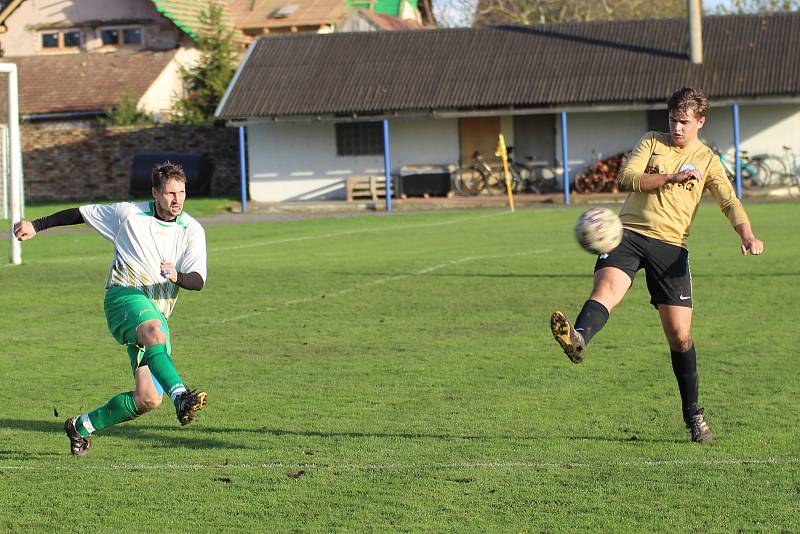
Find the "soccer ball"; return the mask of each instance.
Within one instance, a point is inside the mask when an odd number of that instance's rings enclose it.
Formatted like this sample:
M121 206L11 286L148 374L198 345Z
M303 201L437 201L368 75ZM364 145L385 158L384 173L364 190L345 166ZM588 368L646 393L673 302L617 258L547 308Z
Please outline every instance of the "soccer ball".
M593 208L584 212L579 218L575 226L575 235L578 242L584 250L595 255L609 252L618 246L622 239L623 229L620 219L614 212L606 208Z

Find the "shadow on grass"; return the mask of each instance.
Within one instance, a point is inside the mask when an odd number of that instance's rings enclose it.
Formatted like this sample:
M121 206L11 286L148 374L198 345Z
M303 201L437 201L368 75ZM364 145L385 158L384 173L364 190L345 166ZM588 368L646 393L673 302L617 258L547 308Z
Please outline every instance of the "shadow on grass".
M458 273L451 274L445 273L427 273L422 274L415 272L332 272L333 275L348 276L372 276L381 277L404 276L412 277L414 276L460 278L489 278L554 279L592 278L593 274L590 269L586 273L578 274L550 273ZM747 272L749 273L725 273L693 274L693 278L713 279L718 278L767 278L800 277L800 272L760 273Z
M191 433L184 436L175 435L176 431L181 431L180 427L149 425L144 425L133 423L127 426L121 425L105 429L96 436L100 437L111 436L138 441L153 441L152 448L167 448L180 447L190 449L241 449L245 447L209 437L210 431L196 426L191 428ZM0 428L21 431L32 431L46 433L64 434L64 423L59 421L0 419ZM22 454L17 451L0 451L0 460L4 457L3 453L14 454Z
M122 425L107 429L97 436L112 436L139 441L155 441L154 448L181 447L191 449L246 449L251 447L236 445L210 437L216 434L242 434L307 437L312 438L363 438L454 441L464 440L471 441L556 441L560 440L573 441L591 441L615 443L681 443L686 440L671 438L644 438L636 435L618 436L567 435L539 436L434 434L424 433L358 432L334 432L256 427L248 428L213 427L193 426L190 436L175 436L174 432L179 431L179 427L139 424L134 423L128 426ZM33 420L0 419L0 428L14 430L50 433L63 433L63 423ZM14 451L0 451L0 460L4 453L12 454L21 454Z

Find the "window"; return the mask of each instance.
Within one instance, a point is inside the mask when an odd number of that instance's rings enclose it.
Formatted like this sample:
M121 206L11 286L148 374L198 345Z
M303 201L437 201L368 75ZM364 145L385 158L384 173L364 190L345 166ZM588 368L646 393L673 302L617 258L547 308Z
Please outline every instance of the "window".
M115 45L119 43L119 30L115 29L107 29L101 31L101 39L103 45Z
M100 30L100 35L103 46L134 45L142 45L142 29L138 27L133 27L131 28L108 28Z
M82 36L80 30L68 30L64 31L54 31L42 33L42 49L58 49L79 48L82 43Z
M352 123L339 123L335 124L336 130L337 155L342 156L375 155L379 155L383 154L383 131L381 122L356 122Z
M123 30L123 44L142 44L142 32L141 28L128 28Z
M42 44L43 48L59 48L59 33L46 33L42 35Z

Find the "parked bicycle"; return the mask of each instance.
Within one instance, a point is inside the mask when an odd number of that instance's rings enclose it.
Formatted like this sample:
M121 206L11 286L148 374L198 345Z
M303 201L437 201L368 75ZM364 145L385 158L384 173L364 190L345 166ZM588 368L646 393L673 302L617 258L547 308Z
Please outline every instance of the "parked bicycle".
M477 195L484 191L488 194L505 194L507 190L506 183L502 168L492 167L477 150L473 154L473 160L472 165L459 169L455 182L455 187L457 192L464 195ZM514 164L509 161L509 169L512 191L520 191L524 186L524 180Z
M765 187L770 184L770 177L771 171L769 166L764 162L770 157L765 155L760 155L749 157L747 151L740 151L741 162L740 164L742 185L746 188L758 188ZM735 164L734 156L729 153L719 153L720 161L729 179L734 183L736 179Z
M784 186L800 186L800 166L797 155L793 153L791 147L787 146L782 146L783 153L781 156L773 155L766 155L763 159L762 164L767 174L765 185L773 187Z
M506 184L501 165L490 165L479 151L474 151L472 165L459 169L454 181L456 191L463 195L478 195L484 191L488 194L507 194ZM545 162L538 162L529 156L526 163L520 163L513 158L513 148L508 146L509 168L512 192L517 193L548 193L554 191L557 187L557 170Z

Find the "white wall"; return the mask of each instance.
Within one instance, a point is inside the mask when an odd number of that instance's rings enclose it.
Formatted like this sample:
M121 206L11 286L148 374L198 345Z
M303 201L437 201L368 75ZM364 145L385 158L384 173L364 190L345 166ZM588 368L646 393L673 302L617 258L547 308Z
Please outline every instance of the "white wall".
M647 116L645 111L634 111L630 112L595 112L567 113L568 150L571 180L577 174L586 170L589 163L596 161L592 149L598 151L603 158L622 152L631 150L647 130ZM562 158L561 133L561 116L556 115L556 158L560 167Z
M751 155L762 154L783 155L782 146L789 146L794 154L800 153L800 104L785 105L752 105L739 107L740 145L742 149L748 151ZM713 108L709 111L706 124L701 131L702 140L722 151L733 151L733 112L730 106L717 108Z
M336 153L335 127L333 123L295 124L291 123L252 124L247 128L250 193L253 200L259 202L271 202L297 200L341 199L345 197L344 181L350 175L384 175L383 156L366 156L340 157ZM459 148L458 125L457 119L390 120L389 131L391 167L392 174L398 174L400 166L424 164L448 164L458 162Z
M171 116L175 101L183 95L183 84L181 76L181 68L189 67L195 64L199 53L195 48L181 48L176 51L175 55L158 77L139 100L136 106L152 114L159 121L166 120Z

